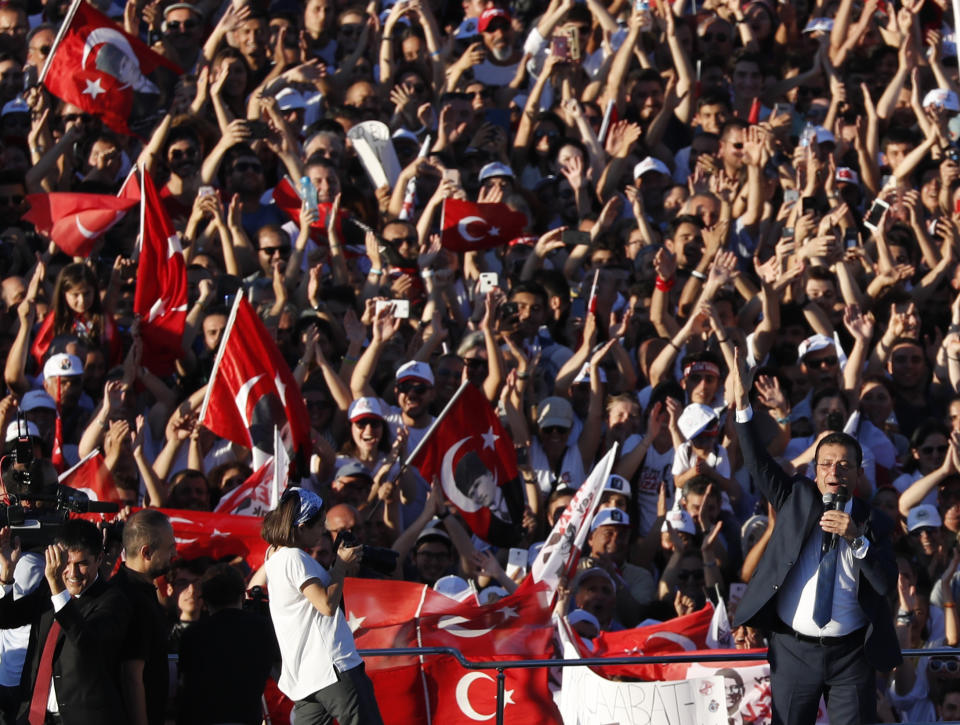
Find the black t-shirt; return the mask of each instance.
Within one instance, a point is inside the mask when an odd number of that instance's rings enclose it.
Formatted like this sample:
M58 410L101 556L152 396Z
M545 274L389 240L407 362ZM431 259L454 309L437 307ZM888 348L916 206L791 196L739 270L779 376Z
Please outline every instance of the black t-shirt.
M178 725L203 725L226 722L258 724L262 721L261 698L271 667L281 659L273 628L268 618L240 609L225 609L201 620L182 632L180 647L180 690L177 721Z
M163 725L169 685L169 676L167 660L167 638L169 626L165 612L157 597L156 589L152 582L145 581L122 565L113 581L120 588L130 603L132 617L121 654L121 661L144 660L144 671L143 676L148 720L151 725Z

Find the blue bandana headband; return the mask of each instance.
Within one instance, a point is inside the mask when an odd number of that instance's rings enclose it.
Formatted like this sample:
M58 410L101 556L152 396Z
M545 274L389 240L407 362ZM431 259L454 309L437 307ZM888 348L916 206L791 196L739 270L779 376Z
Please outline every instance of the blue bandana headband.
M305 524L317 515L321 510L323 503L322 498L311 491L297 487L289 488L286 493L296 493L299 500L299 510L294 522L296 526L301 526Z

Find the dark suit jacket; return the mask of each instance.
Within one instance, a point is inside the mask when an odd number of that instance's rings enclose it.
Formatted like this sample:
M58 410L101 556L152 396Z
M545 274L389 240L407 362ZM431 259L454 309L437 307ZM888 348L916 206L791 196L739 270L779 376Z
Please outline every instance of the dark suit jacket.
M126 723L128 719L123 704L119 682L119 659L120 645L129 621L129 608L125 606L120 591L99 579L78 598L73 598L58 612L54 613L49 590L45 582L30 594L15 601L11 594L0 599L0 627L7 628L31 624L32 628L21 682L22 700L17 722L26 723L44 644L55 617L62 629L54 655L53 678L60 714L65 725L101 725L105 723Z
M817 526L823 511L822 496L814 482L804 477L790 478L775 462L757 438L752 423L737 423L737 429L745 464L757 485L777 511L774 533L736 611L734 626L745 624L769 630L777 624L776 597L791 568L798 559L806 539ZM890 532L892 524L888 518L855 499L853 503L852 516L859 525L864 526L864 536L870 541L867 556L861 561L858 585L858 599L868 621L864 652L869 663L877 670L887 671L898 665L902 660L887 596L896 587L898 572L892 550Z

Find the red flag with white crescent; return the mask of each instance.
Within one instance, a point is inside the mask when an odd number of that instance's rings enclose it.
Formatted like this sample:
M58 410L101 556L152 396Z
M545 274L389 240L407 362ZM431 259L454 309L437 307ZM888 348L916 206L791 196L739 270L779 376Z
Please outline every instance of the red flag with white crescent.
M141 318L140 329L144 344L143 364L158 376L163 377L173 373L175 361L182 355L182 340L187 310L187 285L186 268L180 241L166 212L152 179L148 173L142 173L141 190L144 202L142 208L141 248L138 264L134 304L134 312Z
M158 509L168 517L173 527L178 555L182 558L190 559L202 556L209 556L218 560L226 557L241 556L253 569L263 565L267 544L260 535L262 518L248 516L241 516L212 512L177 509Z
M269 456L274 453L274 428L282 429L288 421L294 451L308 451L311 445L308 413L300 390L274 339L245 297L238 295L223 335L201 414L201 423L215 434L247 448L255 448Z
M503 203L478 203L452 198L448 198L443 201L441 228L441 245L451 251L462 252L483 250L503 245L518 237L523 236L527 223L527 216L522 212L516 211Z
M63 251L72 256L81 257L89 256L98 239L123 218L128 210L136 204L136 200L100 194L65 192L28 194L26 199L30 206L29 211L23 215L23 219L32 223L38 231L53 240Z
M429 481L436 477L440 480L446 498L457 507L469 527L476 535L497 546L511 546L519 539L524 501L520 485L513 442L481 390L472 384L466 384L456 401L449 407L443 420L410 463L419 469L425 480Z
M62 473L59 477L59 483L85 492L91 500L113 502L119 502L120 498L113 477L106 465L104 457L99 450L95 450L71 468Z
M176 78L183 71L170 61L152 50L137 37L129 34L88 2L74 2L41 73L41 81L53 95L101 118L105 125L114 131L146 138L169 104L169 95Z

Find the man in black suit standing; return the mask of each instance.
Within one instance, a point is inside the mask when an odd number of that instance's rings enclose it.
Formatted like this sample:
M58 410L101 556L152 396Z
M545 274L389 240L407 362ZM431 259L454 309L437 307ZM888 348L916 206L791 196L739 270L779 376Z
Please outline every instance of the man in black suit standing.
M64 525L55 542L45 550L45 583L28 595L14 601L11 584L13 568L20 554L19 540L12 541L9 527L0 528L0 582L3 586L3 595L0 599L0 628L33 624L21 682L23 699L16 722L33 724L58 723L65 725L93 725L128 722L120 690L120 645L129 620L128 610L119 591L97 576L103 554L101 534L94 524L81 520L70 520Z
M902 659L886 595L895 590L898 573L891 546L889 519L850 496L862 471L862 452L856 439L843 433L829 433L819 441L815 457L816 480L788 476L770 456L755 433L745 382L748 372L739 350L734 377L737 430L746 468L777 512L773 535L737 609L734 626L749 625L766 629L770 634L769 654L774 724L811 725L815 722L821 694L826 698L831 725L851 725L876 722L876 670L887 671L899 664Z

